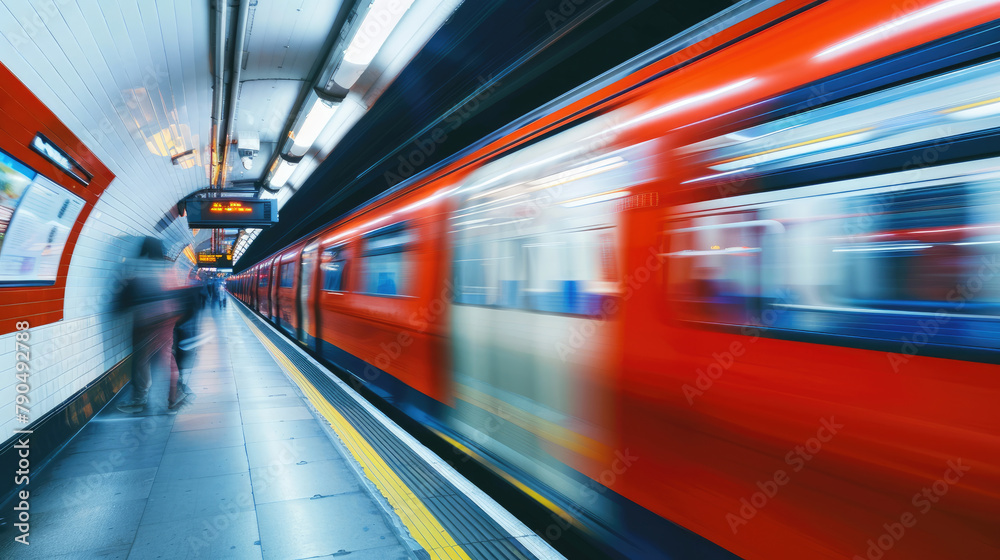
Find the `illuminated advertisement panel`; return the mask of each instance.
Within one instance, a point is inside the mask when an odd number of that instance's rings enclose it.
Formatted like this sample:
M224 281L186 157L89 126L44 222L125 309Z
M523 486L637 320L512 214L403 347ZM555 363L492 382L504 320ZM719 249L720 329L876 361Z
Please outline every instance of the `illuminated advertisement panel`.
M0 150L0 285L47 285L55 282L61 257L71 230L84 205L84 201Z

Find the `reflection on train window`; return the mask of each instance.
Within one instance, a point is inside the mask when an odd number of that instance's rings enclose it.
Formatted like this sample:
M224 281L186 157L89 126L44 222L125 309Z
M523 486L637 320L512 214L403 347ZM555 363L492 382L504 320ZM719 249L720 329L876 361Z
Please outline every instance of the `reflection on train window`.
M364 252L361 260L362 280L361 291L368 294L389 296L396 295L407 295L409 275L407 254L412 235L401 223L383 229L366 237Z
M670 239L670 280L677 312L681 318L731 324L744 324L750 322L750 317L757 313L761 295L761 237L768 230L779 234L785 230L779 222L754 219L752 213L733 213L724 215L700 217L693 219L690 226L672 229Z
M915 337L927 344L1000 348L1000 282L995 278L1000 269L1000 191L996 180L960 183L950 179L864 190L849 185L880 186L876 177L832 185L805 188L807 196L791 191L745 197L755 203L740 207L738 199L732 199L716 214L702 210L686 220L668 226L670 264L669 289L678 319L737 325L754 325L905 343Z
M259 272L259 277L258 286L262 288L268 286L268 278L266 269L262 268Z
M490 278L496 274L493 270L495 264L489 253L491 246L483 243L473 242L456 246L454 255L455 293L455 302L473 305L488 305L493 304L496 298L496 290L491 284Z
M346 265L346 261L340 248L338 247L331 247L323 250L322 261L322 286L324 291L332 291L336 292L345 291L344 282Z
M580 230L561 231L545 235L497 239L490 236L472 236L456 246L455 253L456 289L455 302L459 304L482 305L529 310L539 312L584 315L600 314L603 301L614 293L618 281L613 228L600 227Z
M294 262L281 264L280 275L281 273L280 283L280 287L285 288L291 288L294 284Z

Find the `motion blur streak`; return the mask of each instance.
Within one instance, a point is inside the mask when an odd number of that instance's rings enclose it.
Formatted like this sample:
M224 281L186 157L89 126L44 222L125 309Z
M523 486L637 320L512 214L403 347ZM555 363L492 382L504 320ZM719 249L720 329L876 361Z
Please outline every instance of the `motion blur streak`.
M1000 416L998 412L1000 341L1000 84L1000 2L828 0L773 24L744 30L745 37L688 65L635 67L631 76L658 76L642 83L625 78L579 98L573 118L549 133L549 121L528 124L396 188L230 279L230 288L241 300L328 361L339 365L405 412L481 460L594 538L606 553L633 557L798 558L967 558L1000 557ZM558 540L562 524L544 536Z

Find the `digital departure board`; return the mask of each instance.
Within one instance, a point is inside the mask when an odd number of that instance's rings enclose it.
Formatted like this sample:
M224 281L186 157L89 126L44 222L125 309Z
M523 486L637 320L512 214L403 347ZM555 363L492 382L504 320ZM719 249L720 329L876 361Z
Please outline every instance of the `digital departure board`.
M273 200L245 199L203 199L191 200L187 202L187 217L190 228L228 228L267 227L277 222L277 208Z
M197 253L197 264L199 267L220 268L232 268L232 257L231 253L224 254L206 253Z

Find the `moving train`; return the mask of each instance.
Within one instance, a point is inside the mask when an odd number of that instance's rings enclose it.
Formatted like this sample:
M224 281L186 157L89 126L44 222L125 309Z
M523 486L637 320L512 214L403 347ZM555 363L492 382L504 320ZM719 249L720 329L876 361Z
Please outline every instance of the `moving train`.
M234 296L319 356L349 373L420 422L495 467L572 523L628 557L859 558L998 558L1000 549L1000 250L1000 2L967 0L834 0L818 1L742 3L559 100L228 279ZM543 536L559 538L559 523Z

